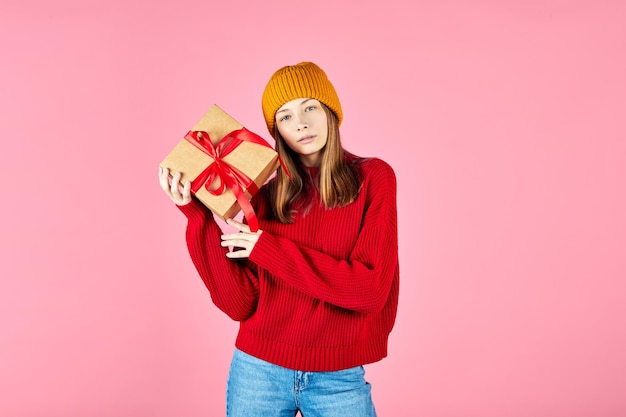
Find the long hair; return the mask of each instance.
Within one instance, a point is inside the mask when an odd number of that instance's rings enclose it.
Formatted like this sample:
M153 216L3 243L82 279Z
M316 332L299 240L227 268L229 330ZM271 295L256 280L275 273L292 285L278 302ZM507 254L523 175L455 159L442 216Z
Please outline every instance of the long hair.
M352 164L345 160L345 152L341 145L337 116L323 104L321 105L327 115L328 135L326 144L321 151L321 161L319 169L319 189L322 202L327 209L348 205L356 199L360 186L359 177ZM287 145L275 126L274 135L276 142L276 150L282 159L290 175L291 180L282 170L278 170L276 177L272 182L269 188L270 202L275 219L283 223L292 223L294 213L300 210L306 211L310 204L317 203L306 198L311 187L315 187L306 168L301 161L298 154Z

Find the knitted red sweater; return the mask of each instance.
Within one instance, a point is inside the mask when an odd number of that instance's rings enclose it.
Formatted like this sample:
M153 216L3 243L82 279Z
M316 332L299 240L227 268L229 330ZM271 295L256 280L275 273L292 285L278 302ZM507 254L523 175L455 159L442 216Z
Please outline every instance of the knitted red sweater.
M396 179L392 168L380 159L362 159L357 165L363 183L356 201L344 207L329 210L315 203L305 214L299 213L291 225L271 220L271 212L264 186L253 200L262 233L248 260L232 260L225 256L226 249L220 246L221 230L210 212L196 200L179 208L189 218L186 236L190 255L216 306L241 324L235 346L250 355L287 368L304 371L334 371L377 361L387 355L387 339L395 320L398 300L399 274L397 236Z

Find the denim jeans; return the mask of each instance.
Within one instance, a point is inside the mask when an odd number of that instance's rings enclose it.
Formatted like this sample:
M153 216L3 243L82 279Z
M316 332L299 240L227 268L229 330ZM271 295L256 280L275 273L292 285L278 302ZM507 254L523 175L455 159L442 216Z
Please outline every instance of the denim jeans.
M377 417L371 397L371 385L364 380L365 371L362 366L331 372L307 372L287 369L256 358L235 348L227 385L227 417L293 417L299 411L303 417Z

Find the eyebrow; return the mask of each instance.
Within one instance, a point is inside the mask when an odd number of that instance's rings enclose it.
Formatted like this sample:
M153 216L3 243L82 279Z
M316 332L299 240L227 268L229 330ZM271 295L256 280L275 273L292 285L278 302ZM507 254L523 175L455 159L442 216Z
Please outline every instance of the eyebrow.
M303 100L300 104L301 105L302 105L311 100L315 100L312 98L307 98ZM287 111L290 109L281 109L283 110L279 110L275 113L277 114L281 112Z

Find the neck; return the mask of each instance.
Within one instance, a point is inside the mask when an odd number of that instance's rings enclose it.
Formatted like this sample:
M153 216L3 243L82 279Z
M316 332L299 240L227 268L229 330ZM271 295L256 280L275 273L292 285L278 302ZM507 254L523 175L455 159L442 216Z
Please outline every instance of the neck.
M310 168L312 167L319 168L321 161L321 159L319 155L300 155L300 160L305 167Z

